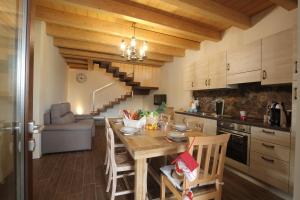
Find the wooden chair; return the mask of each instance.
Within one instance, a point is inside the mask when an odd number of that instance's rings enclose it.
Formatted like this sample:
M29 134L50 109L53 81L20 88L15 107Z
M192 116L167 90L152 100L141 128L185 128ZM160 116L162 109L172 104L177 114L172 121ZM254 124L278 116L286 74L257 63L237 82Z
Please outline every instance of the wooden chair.
M108 181L107 185L106 192L109 192L111 184L112 184L111 195L111 200L114 200L116 196L124 195L129 194L134 192L135 191L129 189L129 186L127 180L125 179L127 176L131 176L134 175L134 163L127 154L115 154L115 149L114 134L111 128L108 128L108 139L109 147L108 151L109 159L109 163L110 167ZM127 190L116 192L117 181L119 178L123 178L126 186Z
M108 164L109 162L109 158L110 160L109 156L108 151L109 153L109 146L108 141L107 144L106 152L104 165L106 165L106 169L105 174L107 175L109 171L110 165ZM105 131L106 140L107 142L108 140L108 128L111 128L109 123L108 118L105 118ZM126 152L125 147L125 145L120 143L116 144L115 145L116 150L117 148L122 149L123 147L123 151L120 153L122 153Z
M204 136L193 138L194 137L189 138L189 143L192 145L189 151L190 154L196 156L196 159L200 166L196 169L197 171L197 177L195 181L191 182L184 178L181 190L176 188L174 184L172 184L171 179L166 176L165 174L161 175L161 200L165 200L165 193L166 187L174 194L176 199L182 199L185 194L185 192L191 188L193 188L194 196L194 200L198 199L205 200L212 199L221 200L222 189L223 181L223 174L227 145L230 135L231 134L222 134L224 135L212 136Z

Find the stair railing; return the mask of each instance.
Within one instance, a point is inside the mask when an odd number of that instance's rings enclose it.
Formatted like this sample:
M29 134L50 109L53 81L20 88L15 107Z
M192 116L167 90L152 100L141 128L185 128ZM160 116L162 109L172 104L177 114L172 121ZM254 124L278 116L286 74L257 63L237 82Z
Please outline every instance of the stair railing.
M94 90L92 94L92 111L94 114L95 110L95 97L96 93L97 93L103 90L108 87L109 87L115 83L116 82L112 82L104 86Z

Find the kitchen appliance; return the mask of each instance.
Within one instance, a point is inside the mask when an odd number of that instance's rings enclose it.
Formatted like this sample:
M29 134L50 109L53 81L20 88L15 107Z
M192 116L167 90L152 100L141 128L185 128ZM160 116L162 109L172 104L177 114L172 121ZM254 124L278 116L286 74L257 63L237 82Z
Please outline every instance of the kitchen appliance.
M285 111L283 103L279 103L275 102L273 103L272 103L270 111L270 124L271 126L286 127L287 123L286 111Z
M163 103L167 103L167 95L165 94L155 94L154 97L154 105L161 105Z
M221 116L224 115L224 99L216 99L215 102L215 109L217 116Z
M239 163L239 164L249 166L250 152L250 142L251 126L237 123L237 122L226 121L226 119L219 119L217 125L217 135L230 133L231 135L227 146L227 150L226 157L231 159Z

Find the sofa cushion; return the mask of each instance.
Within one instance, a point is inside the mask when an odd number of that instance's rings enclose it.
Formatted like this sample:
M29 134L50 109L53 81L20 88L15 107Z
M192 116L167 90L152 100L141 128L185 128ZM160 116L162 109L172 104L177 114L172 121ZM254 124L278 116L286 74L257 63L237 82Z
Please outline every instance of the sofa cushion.
M43 131L77 131L92 130L94 125L94 121L92 120L82 120L80 121L75 123L65 124L54 124L48 125L44 127ZM55 133L57 132L52 132Z
M59 118L54 118L52 122L54 124L68 124L73 123L75 122L75 118L73 113L71 112L69 112L65 114Z
M44 115L44 125L48 125L51 124L51 117L50 110L48 110Z
M53 104L51 107L51 121L54 118L59 118L63 116L65 114L71 111L71 107L70 103L61 103L59 104Z

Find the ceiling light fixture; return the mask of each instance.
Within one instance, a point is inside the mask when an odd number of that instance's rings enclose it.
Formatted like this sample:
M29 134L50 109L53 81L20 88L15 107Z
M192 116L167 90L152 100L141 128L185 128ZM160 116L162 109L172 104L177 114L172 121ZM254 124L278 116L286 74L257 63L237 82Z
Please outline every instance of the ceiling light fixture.
M122 52L122 57L126 57L128 61L143 61L146 57L146 53L148 49L148 45L147 41L143 41L143 42L139 50L137 48L137 43L135 35L135 31L136 27L134 22L132 25L134 32L134 37L133 35L131 39L129 45L127 45L124 39L121 41L120 48Z

